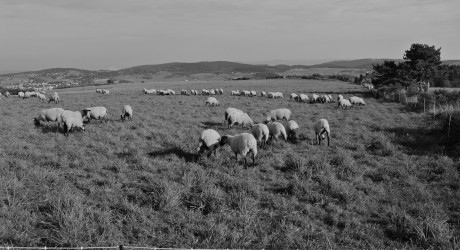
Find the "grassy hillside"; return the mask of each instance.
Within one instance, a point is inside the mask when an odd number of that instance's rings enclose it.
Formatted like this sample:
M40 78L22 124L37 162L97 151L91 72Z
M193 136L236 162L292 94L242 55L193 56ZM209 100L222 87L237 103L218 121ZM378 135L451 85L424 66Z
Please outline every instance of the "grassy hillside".
M400 104L382 102L368 97L360 86L338 82L285 80L275 81L149 83L109 85L111 95L97 95L92 87L66 89L59 92L63 102L58 105L48 104L35 99L2 98L0 108L0 225L0 245L29 246L88 246L127 245L196 248L266 248L276 249L299 248L458 248L460 211L459 170L458 156L447 156L435 125L427 121L423 115L405 110ZM255 167L244 167L240 158L237 163L228 146L221 148L216 157L196 159L197 140L201 131L208 128L216 129L222 135L249 131L238 126L229 129L223 123L223 113L228 106L243 109L257 122L263 119L263 112L276 108L289 108L301 129L298 143L276 141L259 150ZM75 111L92 106L106 106L111 118L107 123L92 122L86 126L87 132L75 132L66 137L52 126L33 127L32 117L42 109L57 106ZM237 97L228 95L231 89L248 89L284 92L286 97L291 92L342 94L346 97L354 95L366 97L367 106L346 110L337 109L336 104L317 104L295 103L287 98L274 100L258 97ZM224 88L225 94L217 97L221 107L204 107L206 96L149 96L142 93L143 87L181 89ZM331 146L314 145L313 123L320 118L328 119L331 126ZM123 104L130 104L134 110L134 122L118 121Z

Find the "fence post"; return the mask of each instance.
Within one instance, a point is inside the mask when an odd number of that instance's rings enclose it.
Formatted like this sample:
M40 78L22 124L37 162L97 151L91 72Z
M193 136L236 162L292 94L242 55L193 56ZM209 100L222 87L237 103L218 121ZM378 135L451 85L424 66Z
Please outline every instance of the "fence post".
M451 128L450 130L451 124L451 120L452 116L450 114L449 116L448 131L448 139L450 139L450 132Z

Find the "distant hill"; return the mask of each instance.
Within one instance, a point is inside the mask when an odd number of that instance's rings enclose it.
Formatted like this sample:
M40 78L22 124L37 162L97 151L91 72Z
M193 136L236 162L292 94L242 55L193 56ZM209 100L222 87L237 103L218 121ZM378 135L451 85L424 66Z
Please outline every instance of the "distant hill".
M401 62L405 60L399 59L358 59L356 60L341 60L328 62L314 65L310 65L309 67L316 68L346 68L365 69L372 69L373 65L382 63L385 61L390 61Z
M452 65L460 65L460 60L447 60L443 61L443 64Z

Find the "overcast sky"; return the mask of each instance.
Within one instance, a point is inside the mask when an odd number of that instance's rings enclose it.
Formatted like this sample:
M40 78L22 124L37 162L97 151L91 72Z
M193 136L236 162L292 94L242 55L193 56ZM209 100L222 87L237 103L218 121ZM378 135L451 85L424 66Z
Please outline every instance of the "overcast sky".
M0 0L0 71L41 69L53 67L72 67L86 69L115 69L147 64L225 60L243 62L313 62L327 59L401 58L412 43L423 43L441 47L441 59L460 59L460 0L264 0L66 0Z

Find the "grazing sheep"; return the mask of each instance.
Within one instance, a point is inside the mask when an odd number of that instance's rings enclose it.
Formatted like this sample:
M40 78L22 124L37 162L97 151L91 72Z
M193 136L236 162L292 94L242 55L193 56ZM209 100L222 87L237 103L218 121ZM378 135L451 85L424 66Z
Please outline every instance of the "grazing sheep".
M212 89L209 91L210 95L215 95L216 93L214 89Z
M208 97L207 101L206 101L205 105L206 107L209 103L210 106L219 106L219 103L216 98L212 97Z
M344 98L340 95L338 101L338 107L342 107L342 109L347 108L352 108L352 105L350 101L346 99L342 99Z
M202 95L210 95L210 91L205 89L202 90Z
M366 104L363 99L359 97L353 96L354 97L350 97L349 100L352 105L356 104L361 105L366 105Z
M268 123L267 126L269 130L269 134L270 140L276 139L274 140L277 141L280 135L282 136L285 141L287 141L287 135L285 127L281 123L277 122L270 122L272 123Z
M268 98L274 98L274 93L272 92L268 92L268 96L267 94Z
M122 112L123 114L121 116L121 120L124 121L128 116L128 119L132 121L133 111L131 106L129 105L124 105Z
M325 137L324 134L325 133L327 137L328 147L330 144L330 127L328 121L325 119L320 119L314 124L313 128L314 128L316 140L318 145L320 145L321 140Z
M170 95L175 95L175 91L174 91L171 89L167 89L167 91L168 91Z
M319 96L316 94L312 94L311 104L312 103L319 102Z
M38 93L37 92L37 96L40 100L45 101L46 100L46 96L44 94Z
M83 110L82 109L83 118L87 117L89 123L91 119L94 119L101 120L103 117L105 121L107 121L106 119L107 113L107 109L104 107L93 107L91 108L87 108Z
M195 90L191 89L190 91L191 95L196 95L197 93L196 94Z
M53 92L55 93L49 98L48 103L53 102L56 104L59 103L60 99L58 94L57 92Z
M242 90L242 95L245 96L250 96L251 94L251 92L247 90Z
M49 123L50 122L57 122L57 124L56 131L59 127L59 126L61 119L60 120L62 112L64 112L64 109L60 108L52 108L50 109L41 110L39 114L34 118L33 119L35 126L39 126L40 124L40 122L45 122L47 125L48 127Z
M299 126L294 120L290 120L285 127L287 135L287 138L294 141L297 140L297 133Z
M254 125L251 131L256 140L259 145L260 143L260 147L264 147L269 137L269 131L268 126L262 123L257 123L259 124Z
M231 95L234 96L240 96L241 94L242 93L238 90L234 90L236 91L231 91Z
M254 124L254 123L247 113L238 113L234 112L230 114L229 115L227 121L228 122L228 126L231 128L236 124L241 124L241 126L243 129L244 125L249 125L251 128Z
M60 120L60 122L62 122L64 126L64 134L68 137L68 133L73 129L71 128L79 128L84 131L85 129L84 127L82 113L78 111L74 112L75 111L64 110L61 115Z
M10 95L10 92L6 91L5 93L5 97L7 97L7 99Z
M308 102L309 100L309 98L307 94L299 94L299 102Z
M261 92L261 97L263 97L267 96L266 92L264 91Z
M243 111L238 109L229 107L226 111L225 110L224 117L225 121L227 121L229 117L230 114L233 113L244 113Z
M156 89L145 89L144 87L144 93L147 94L156 94L157 93Z
M101 93L102 94L103 93L102 89L96 89L96 93Z
M208 156L208 158L212 155L213 151L215 156L216 156L216 149L218 148L220 144L221 138L218 132L212 129L207 129L203 131L202 132L199 139L199 145L197 149L197 153L200 154L206 150L208 150L207 158Z
M223 89L219 89L219 94L222 95L223 95Z
M236 161L238 161L238 154L240 154L244 159L244 163L246 167L247 164L246 155L251 152L252 152L253 156L253 166L255 166L255 158L257 154L257 142L253 135L248 133L240 133L242 134L233 135L235 136L227 135L223 136L220 141L220 146L226 145L227 143L230 147L234 154L235 152Z
M272 98L284 98L282 93L280 92L276 92L272 93Z
M298 96L297 94L293 93L290 94L290 99L292 99L297 100Z
M181 95L188 95L188 94L187 90L183 89L181 91Z
M24 94L23 99L31 97L35 95L35 93L33 92L26 91Z
M102 94L110 94L110 91L106 89L102 89Z
M250 96L253 96L251 97L257 96L256 91L252 90L250 92Z
M330 102L334 102L332 96L330 94L326 95L329 97L330 101Z
M287 121L289 121L290 120L291 112L289 109L284 108L282 109L271 110L269 113L266 114L266 123L273 121L285 119Z
M18 92L18 97L20 98L24 98L25 94L24 92Z

